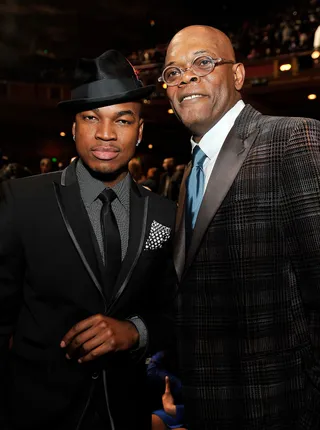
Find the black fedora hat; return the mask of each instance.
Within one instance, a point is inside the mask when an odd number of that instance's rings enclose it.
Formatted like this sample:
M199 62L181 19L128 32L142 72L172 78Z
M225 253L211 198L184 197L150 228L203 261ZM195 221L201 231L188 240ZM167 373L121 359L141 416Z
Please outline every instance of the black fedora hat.
M82 111L115 104L138 100L149 97L156 87L153 85L144 86L142 82L138 77L137 72L123 54L116 50L108 50L98 57L93 59L81 58L78 63L75 72L75 76L76 85L71 92L71 99L59 102L58 107L74 114Z

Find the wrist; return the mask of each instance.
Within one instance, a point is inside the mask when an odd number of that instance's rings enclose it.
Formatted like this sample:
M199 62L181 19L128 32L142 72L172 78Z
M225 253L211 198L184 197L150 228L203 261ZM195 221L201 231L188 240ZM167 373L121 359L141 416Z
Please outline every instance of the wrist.
M129 347L134 348L139 342L139 333L134 323L129 320L127 322L130 335L129 338L130 336L131 342L130 340L131 346Z

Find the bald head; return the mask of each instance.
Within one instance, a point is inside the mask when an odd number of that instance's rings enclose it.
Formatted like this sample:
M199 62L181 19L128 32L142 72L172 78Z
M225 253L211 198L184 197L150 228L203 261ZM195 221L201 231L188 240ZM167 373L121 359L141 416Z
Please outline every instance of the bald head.
M236 61L235 54L231 41L227 35L218 29L213 27L202 25L192 25L182 29L177 33L175 35L170 42L167 49L167 54L166 59L174 51L176 46L183 44L189 44L187 45L197 44L201 41L205 41L206 45L210 45L212 50L216 53L217 57L227 58L231 60Z
M167 96L176 115L191 132L194 140L198 142L241 98L240 92L244 83L245 73L243 64L236 63L235 54L231 41L227 35L216 28L202 25L192 25L180 30L172 39L168 46L165 61L165 76L174 78L174 82L167 82Z

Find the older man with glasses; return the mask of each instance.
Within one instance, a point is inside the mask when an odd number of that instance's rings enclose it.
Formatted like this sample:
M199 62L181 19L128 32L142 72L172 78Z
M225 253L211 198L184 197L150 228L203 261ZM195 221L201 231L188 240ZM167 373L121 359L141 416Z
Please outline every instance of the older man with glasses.
M177 322L177 331L180 371L183 387L187 430L314 430L320 428L320 151L320 122L314 119L281 117L264 115L242 101L241 92L245 77L244 65L236 61L231 42L225 34L215 28L197 25L184 28L175 35L168 46L164 69L160 81L167 83L167 95L176 115L191 133L192 160L186 170L180 190L175 243L175 265L180 280Z

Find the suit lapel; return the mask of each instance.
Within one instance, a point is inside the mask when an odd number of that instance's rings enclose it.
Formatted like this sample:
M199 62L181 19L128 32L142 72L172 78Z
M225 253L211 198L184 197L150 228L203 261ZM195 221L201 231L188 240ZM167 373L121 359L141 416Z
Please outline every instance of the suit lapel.
M186 261L185 272L192 262L198 249L204 235L211 221L215 215L239 171L257 135L259 130L255 129L244 141L236 134L236 128L233 127L227 137L222 147L215 164L206 189L195 226L191 242Z
M149 201L149 197L145 196L142 196L137 186L132 180L130 192L130 211L129 234L129 239L127 252L121 266L120 272L116 282L113 295L108 311L110 313L115 304L119 299L126 287L143 248L143 245L145 241L146 229L148 223L147 220Z
M186 188L186 180L190 173L192 165L191 161L187 167L184 173L181 184L179 195L177 215L176 224L176 232L174 242L174 255L173 253L174 262L178 279L181 279L182 274L185 263L185 244L186 240L185 235L185 219L184 212L185 208Z
M101 283L98 275L100 272L95 250L93 244L91 226L86 210L82 202L79 186L76 178L75 163L73 163L62 173L61 183L54 183L56 197L60 211L69 234L73 243L76 248L79 255L95 286L103 297Z

